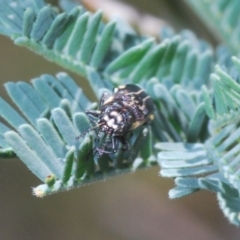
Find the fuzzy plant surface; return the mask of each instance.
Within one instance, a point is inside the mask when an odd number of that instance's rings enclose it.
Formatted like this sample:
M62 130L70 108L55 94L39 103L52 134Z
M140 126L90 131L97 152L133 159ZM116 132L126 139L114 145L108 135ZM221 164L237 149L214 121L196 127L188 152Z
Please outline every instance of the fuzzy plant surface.
M113 88L123 84L136 84L145 90L154 101L155 109L155 118L151 125L138 128L129 139L130 149L126 151L119 150L114 154L104 154L99 157L89 153L96 145L96 132L89 132L79 139L76 138L94 126L85 113L86 110L96 109L99 104L90 101L75 81L66 73L62 72L55 75L44 74L27 82L7 82L4 86L15 106L14 108L0 96L0 157L17 157L43 182L32 190L37 197L43 197L56 192L67 190L97 181L116 175L134 171L139 168L146 168L157 164L161 167L160 176L174 178L176 185L169 193L170 198L179 198L203 189L215 192L220 208L232 224L240 225L240 147L239 143L240 129L240 62L238 55L240 50L239 15L236 11L240 8L239 1L216 0L212 1L185 1L196 10L206 23L210 22L216 33L221 36L226 46L222 45L215 49L205 41L199 39L188 29L176 34L173 29L165 27L161 30L160 37L161 41L138 34L133 28L123 21L110 21L106 23L102 19L102 11L91 13L73 1L60 1L60 8L54 7L41 0L6 1L2 0L0 4L0 33L12 39L16 45L25 47L65 68L86 78L98 100L105 91L111 93ZM103 133L98 141L104 141L105 137Z

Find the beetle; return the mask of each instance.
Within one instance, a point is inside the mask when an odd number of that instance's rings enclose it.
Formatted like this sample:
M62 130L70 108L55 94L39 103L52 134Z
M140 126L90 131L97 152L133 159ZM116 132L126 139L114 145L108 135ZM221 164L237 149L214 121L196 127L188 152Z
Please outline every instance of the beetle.
M154 118L154 105L152 100L150 96L142 89L136 85L132 84L128 84L119 86L113 90L113 94L103 93L100 99L98 110L89 110L85 112L88 117L96 126L92 128L85 133L81 134L78 138L84 135L88 132L94 129L98 128L96 141L98 139L101 132L105 134L106 138L101 147L95 149L99 157L104 153L116 153L119 148L119 144L122 143L122 150L129 150L129 144L126 139L126 136L134 130L138 128L143 125L151 123ZM107 149L110 148L110 151Z

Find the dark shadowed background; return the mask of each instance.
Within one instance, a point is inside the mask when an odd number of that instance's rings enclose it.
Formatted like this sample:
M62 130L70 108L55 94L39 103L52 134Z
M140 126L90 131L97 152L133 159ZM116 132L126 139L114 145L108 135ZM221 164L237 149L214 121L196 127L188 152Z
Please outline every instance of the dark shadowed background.
M153 240L157 239L200 240L223 240L228 239L235 240L239 239L240 231L234 226L229 224L218 207L215 194L205 191L198 192L190 196L177 200L168 200L168 190L174 186L173 179L164 179L158 176L159 166L151 169L138 171L133 174L120 176L67 192L57 194L41 199L32 196L31 188L41 183L25 166L19 159L0 159L0 239L8 240L17 239L54 239L119 240ZM25 49L16 46L7 38L0 36L0 81L2 86L6 81L29 80L44 73L54 74L64 70L53 64ZM175 1L152 0L148 1L129 1L124 2L141 5L139 8L165 19L178 29L185 28L192 28L200 37L216 42L198 21L189 21L188 18L192 13L187 12L180 4ZM87 81L78 76L71 74L82 87L89 86ZM1 87L0 95L6 98L5 89ZM87 94L91 94L88 87ZM176 19L171 16L180 17Z

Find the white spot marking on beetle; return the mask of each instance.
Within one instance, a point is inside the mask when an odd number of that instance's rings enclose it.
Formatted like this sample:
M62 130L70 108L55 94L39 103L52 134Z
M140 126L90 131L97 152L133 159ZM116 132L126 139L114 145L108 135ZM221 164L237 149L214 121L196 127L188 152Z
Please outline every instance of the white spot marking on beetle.
M107 122L108 120L109 122L109 118L108 115L104 115L103 119Z
M115 123L114 125L115 121L114 119L111 119L105 123L109 126L108 127L115 129L118 127Z
M118 114L117 119L117 123L119 123L123 121L123 119L122 115Z
M116 117L117 123L118 123L122 122L123 118L122 118L121 114L117 113L119 112L113 111L110 113L110 116Z
M113 112L110 112L110 116L117 116L119 114L115 111L111 111Z

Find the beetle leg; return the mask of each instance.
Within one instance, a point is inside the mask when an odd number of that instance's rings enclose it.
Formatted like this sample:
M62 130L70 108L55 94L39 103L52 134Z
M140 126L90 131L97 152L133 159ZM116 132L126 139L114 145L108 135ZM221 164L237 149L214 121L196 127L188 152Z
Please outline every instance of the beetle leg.
M86 114L90 120L92 122L96 124L97 122L98 117L100 113L100 111L93 110L89 110L84 112L86 113ZM75 138L78 139L85 136L88 132L96 128L97 127L92 127L94 128L89 128L89 129L82 133L78 136Z
M105 153L109 154L112 152L105 149L108 149L108 147L111 142L112 141L107 140L106 139L100 147L96 147L95 150L98 155L98 157Z
M105 153L108 154L109 154L113 153L102 148L95 148L95 155L96 153L98 157L99 157Z
M99 110L101 107L101 105L102 107L104 103L107 98L109 98L110 94L106 92L104 93L103 93L100 99L99 106Z
M118 149L120 149L123 151L125 151L129 150L130 146L130 145L126 140L124 137L125 136L113 136L112 139L112 145L113 153L116 153ZM122 143L122 147L120 148L119 148L119 144L120 142Z
M113 153L116 153L118 149L119 143L119 136L112 136L112 147Z
M126 151L130 149L130 145L128 141L126 141L126 139L122 136L118 139L121 141L122 145L123 145L121 149L122 151Z
M90 120L91 121L95 123L96 123L101 112L98 110L89 110L85 111L85 112Z

